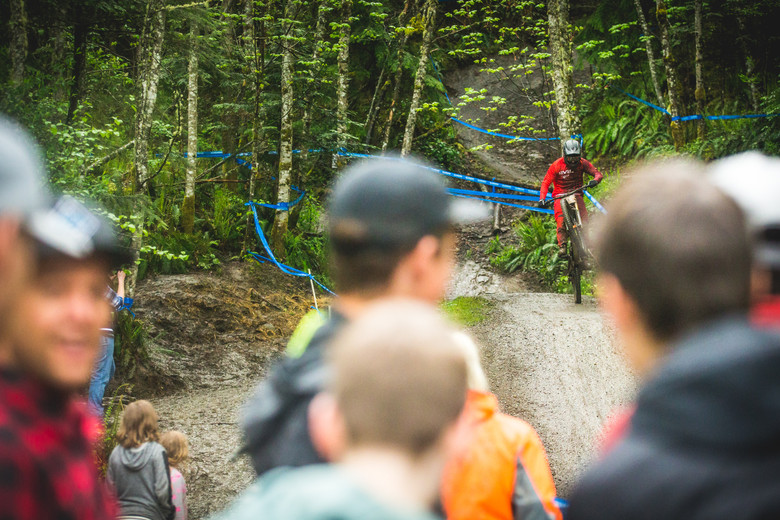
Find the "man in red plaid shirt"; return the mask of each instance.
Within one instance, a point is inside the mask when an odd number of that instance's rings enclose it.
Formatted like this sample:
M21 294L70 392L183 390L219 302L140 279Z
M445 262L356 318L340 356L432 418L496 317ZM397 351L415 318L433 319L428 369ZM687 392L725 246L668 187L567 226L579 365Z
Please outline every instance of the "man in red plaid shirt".
M0 517L21 520L69 519L78 520L100 520L117 517L117 507L111 493L99 477L94 462L93 442L97 424L85 411L86 406L75 399L77 391L87 384L99 348L100 328L109 320L109 307L104 297L105 279L112 265L128 257L118 246L111 227L72 198L65 197L46 210L46 195L40 188L43 170L34 145L20 128L0 118Z

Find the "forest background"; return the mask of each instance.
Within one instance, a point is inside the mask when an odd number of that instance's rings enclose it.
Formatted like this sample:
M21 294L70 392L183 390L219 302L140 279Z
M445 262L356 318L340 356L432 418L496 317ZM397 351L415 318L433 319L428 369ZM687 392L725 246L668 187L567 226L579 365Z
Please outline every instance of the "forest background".
M627 0L597 1L435 0L228 0L182 3L165 0L11 0L0 4L0 110L28 127L43 146L54 190L97 201L123 230L140 257L129 284L151 272L181 272L192 268L211 269L226 258L240 257L258 246L248 199L285 209L257 206L260 224L277 257L328 282L326 248L321 229L322 201L331 180L345 159L334 152L414 154L452 171L462 171L472 151L491 147L488 141L466 149L457 138L456 120L467 107L479 107L480 113L507 112L507 99L484 88L466 88L463 93L448 92L440 75L476 64L530 99L539 113L511 115L489 125L479 117L464 118L467 123L504 134L542 139L583 135L585 156L609 164L623 164L642 157L682 153L708 160L752 148L776 155L780 147L780 117L716 120L675 118L691 114L775 114L780 112L780 35L777 31L780 3L776 0ZM657 106L653 108L626 95L626 91ZM196 152L222 151L196 160ZM554 240L546 228L540 240ZM574 83L585 72L588 81Z

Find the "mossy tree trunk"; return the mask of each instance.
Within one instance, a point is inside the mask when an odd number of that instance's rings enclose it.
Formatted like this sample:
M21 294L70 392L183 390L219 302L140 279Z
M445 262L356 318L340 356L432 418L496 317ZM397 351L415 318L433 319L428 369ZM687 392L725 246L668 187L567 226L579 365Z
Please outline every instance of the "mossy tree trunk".
M652 37L650 31L640 0L634 0L638 18L643 34L643 39L648 59L648 64L652 83L658 105L663 106L664 100L656 69L655 58L655 53L652 44Z
M672 118L680 116L680 106L678 89L679 85L677 77L676 61L672 51L670 36L671 30L665 0L657 0L656 5L656 15L659 26L661 38L661 45L666 75L669 101L669 112ZM684 133L682 128L678 121L672 121L670 125L672 136L676 149L679 150L685 145Z
M702 74L702 63L703 59L702 52L702 0L694 0L695 14L694 12L695 22L695 95L696 105L698 114L704 115L704 106L706 95ZM701 119L697 121L697 137L702 140L705 136L705 120Z
M400 95L401 84L403 76L403 55L407 37L406 25L409 21L411 17L413 7L412 0L406 0L402 11L399 15L399 28L397 32L397 37L396 68L393 83L393 90L385 123L382 134L381 149L384 154L389 144L390 136L395 113Z
M27 18L24 0L10 0L10 17L9 22L10 38L9 53L11 65L10 75L12 83L18 85L24 81L25 67L28 51Z
M417 70L415 76L414 86L402 143L401 152L402 157L408 156L411 151L411 149L419 106L425 79L431 46L435 29L435 22L437 11L438 0L426 0L424 10L424 27L422 44L420 50L420 57Z
M293 77L294 73L293 60L292 20L294 0L287 0L282 25L282 33L287 36L281 40L284 47L282 51L281 84L281 114L280 137L279 166L277 180L277 203L290 203L290 189L293 163L293 112L294 90ZM271 240L275 255L281 259L285 258L284 237L288 229L289 219L289 211L276 211L271 234Z
M161 67L163 42L165 29L165 13L163 0L149 0L145 17L144 27L139 44L138 51L136 106L134 149L133 183L137 194L146 192L149 180L148 155L153 113L157 98L157 91ZM140 197L134 209L134 215L138 218L132 238L131 245L137 259L143 244L144 218L144 210ZM127 294L132 297L137 279L137 265L133 264L130 275L126 280Z
M182 227L186 233L192 233L194 229L196 161L198 145L198 107L198 28L196 22L192 21L190 31L188 78L187 129L188 133L187 146L187 167L185 181L185 191L182 212Z
M568 0L549 0L547 5L548 11L548 43L552 61L552 75L556 102L558 131L562 143L573 135L580 132L580 123L574 102L572 57L571 38L569 22L569 5Z

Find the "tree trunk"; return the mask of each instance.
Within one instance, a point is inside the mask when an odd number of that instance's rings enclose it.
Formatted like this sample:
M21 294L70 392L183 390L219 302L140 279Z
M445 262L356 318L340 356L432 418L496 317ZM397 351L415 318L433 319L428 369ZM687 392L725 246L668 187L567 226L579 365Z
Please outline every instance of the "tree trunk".
M342 14L341 33L339 38L338 67L337 120L337 141L339 148L347 145L349 124L348 113L349 60L349 43L351 31L351 25L350 20L352 8L352 0L342 0Z
M387 83L384 78L386 67L383 67L380 72L366 119L364 124L365 132L364 144L370 144L377 113Z
M328 0L320 0L318 3L314 37L314 42L312 54L312 65L309 72L309 76L308 91L304 100L303 125L301 133L301 152L300 163L302 169L308 168L308 151L312 144L310 138L310 132L312 117L312 99L315 88L314 86L317 82L317 77L321 69L321 60L320 56L324 46L325 32L327 25L327 6Z
M187 167L185 181L185 193L182 211L182 223L185 233L192 233L194 226L195 196L196 160L198 145L198 128L197 124L198 114L197 108L198 100L198 29L195 22L191 22L188 73L188 99L187 108L188 120L187 129L188 133L187 146Z
M642 30L645 47L648 59L649 70L658 105L660 106L664 106L664 100L656 70L654 52L652 46L652 40L650 31L641 4L641 0L634 0L639 22Z
M60 102L65 99L65 91L64 87L65 77L65 56L66 36L65 21L67 18L67 11L65 5L61 2L57 2L54 7L56 14L57 20L52 26L52 54L50 67L54 71L55 81L54 97L56 101Z
M702 75L702 46L701 42L702 36L702 0L694 0L695 12L695 79L696 83L695 92L695 97L697 109L697 113L703 115L704 113L704 104L706 96ZM697 121L697 137L702 140L705 136L705 120L701 119Z
M678 83L675 62L672 52L670 40L670 25L668 20L666 4L664 0L657 0L656 7L656 14L659 25L661 38L661 44L665 69L667 80L667 86L669 98L669 111L672 118L680 116L680 108L678 92ZM684 145L684 132L678 121L672 121L670 127L676 150L681 149Z
M149 176L148 167L148 143L151 133L152 117L157 97L157 90L160 72L165 23L165 13L162 0L150 0L147 8L146 21L138 53L139 57L138 71L139 85L137 96L137 108L135 122L135 134L134 159L136 190L145 190Z
M407 34L404 28L410 19L412 8L412 0L406 0L403 10L399 16L399 25L401 28L398 44L397 55L397 66L394 79L394 86L387 117L382 135L382 153L384 154L388 146L396 107L400 94L401 81L403 76L403 51L407 38Z
M254 84L254 108L252 122L252 145L251 166L249 188L249 200L253 201L255 196L256 182L260 172L260 159L262 135L262 122L260 118L260 111L263 88L263 79L265 59L264 46L258 48L257 26L255 20L255 0L245 0L244 35L245 54ZM254 235L254 224L253 217L248 213L242 250L245 252L249 251L250 237Z
M138 51L138 87L136 95L136 110L135 125L133 182L137 193L146 191L149 178L148 161L148 142L151 134L152 116L156 102L158 81L160 73L165 24L164 0L149 0L146 13L143 30ZM136 224L136 230L133 235L131 244L137 260L143 242L144 220L141 202L137 202L133 214L140 219ZM133 263L126 285L128 294L132 297L137 279L137 264Z
M293 72L293 43L291 39L283 39L282 43L284 46L282 59L281 80L281 118L279 164L277 195L277 203L289 203L292 168L293 132L293 103L294 97ZM288 229L289 213L282 210L275 213L271 239L275 255L282 260L285 256L284 237ZM291 20L294 0L287 0L282 31L286 35L290 35L292 30Z
M571 39L569 24L569 5L568 0L548 0L549 47L552 60L552 73L557 111L557 122L559 134L562 143L574 134L579 133L580 123L574 104L574 99Z
M415 77L414 87L401 148L401 156L406 157L410 153L419 106L427 70L428 57L435 29L435 22L438 0L427 0L424 8L425 18L425 23L422 44L420 50L420 58Z
M66 123L71 124L80 99L83 82L83 78L86 65L87 41L88 26L84 18L84 12L82 8L76 7L77 21L74 27L73 68L71 80L70 94L68 112L66 118Z
M25 67L28 51L27 18L24 0L10 0L10 18L9 22L10 38L9 52L11 64L11 69L10 74L12 83L19 86L24 80Z
M757 112L759 95L756 81L754 77L755 71L755 64L746 42L747 35L746 33L744 19L740 16L736 16L736 18L740 32L740 36L738 39L744 55L746 63L746 76L747 78L751 96L751 103L753 111Z

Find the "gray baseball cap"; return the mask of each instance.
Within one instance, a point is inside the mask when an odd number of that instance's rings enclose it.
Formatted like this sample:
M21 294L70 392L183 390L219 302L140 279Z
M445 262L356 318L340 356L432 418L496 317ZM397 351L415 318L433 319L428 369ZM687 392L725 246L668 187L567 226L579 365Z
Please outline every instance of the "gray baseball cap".
M11 216L18 217L23 220L46 207L50 199L47 191L44 186L45 172L38 148L30 136L20 126L9 120L0 116L0 216Z
M328 211L330 239L336 249L372 248L385 249L411 248L425 235L441 233L453 225L476 222L489 216L488 204L449 195L441 176L430 169L411 161L393 158L365 160L348 168L334 186Z
M130 262L133 256L119 245L112 225L104 218L91 211L70 196L63 196L52 205L50 194L44 185L46 174L38 147L26 131L7 119L0 117L0 217L9 216L19 218L25 231L38 242L40 254L60 254L80 259L96 254L104 254L114 267Z

